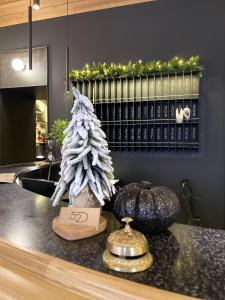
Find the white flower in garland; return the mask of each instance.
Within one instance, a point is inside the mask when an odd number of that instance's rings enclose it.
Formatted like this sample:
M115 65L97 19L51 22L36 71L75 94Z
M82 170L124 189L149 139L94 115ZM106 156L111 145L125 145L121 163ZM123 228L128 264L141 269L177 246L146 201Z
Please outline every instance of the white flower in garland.
M73 92L76 99L71 112L72 114L72 119L64 133L65 133L62 149L62 160L60 173L61 177L57 185L54 193L52 197L53 202L53 206L57 205L67 190L69 190L69 206L74 206L76 197L85 187L89 186L95 196L102 206L104 204L104 200L110 198L115 192L115 188L111 181L114 178L113 175L112 159L109 155L108 145L105 139L106 135L101 128L101 123L95 114L93 105L87 97L81 94L77 89L73 88Z

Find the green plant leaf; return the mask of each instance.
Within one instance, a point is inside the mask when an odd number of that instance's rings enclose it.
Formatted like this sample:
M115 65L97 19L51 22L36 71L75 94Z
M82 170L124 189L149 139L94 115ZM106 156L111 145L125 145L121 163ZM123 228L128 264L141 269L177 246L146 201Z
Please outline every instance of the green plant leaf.
M64 130L68 127L69 123L70 122L66 119L56 119L51 126L50 131L48 135L48 137L53 138L55 141L56 145L61 146L64 138Z

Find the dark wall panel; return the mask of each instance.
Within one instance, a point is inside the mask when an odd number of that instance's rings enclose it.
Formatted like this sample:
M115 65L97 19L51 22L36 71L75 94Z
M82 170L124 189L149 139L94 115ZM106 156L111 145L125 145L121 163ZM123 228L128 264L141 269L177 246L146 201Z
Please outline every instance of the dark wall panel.
M26 89L5 89L1 91L1 118L2 122L1 135L1 142L0 146L2 155L1 156L0 166L1 165L15 164L20 163L31 162L35 160L35 114L35 98L31 93L27 93Z
M126 62L130 59L136 60L140 57L144 60L159 59L168 59L177 54L185 56L199 54L205 69L201 87L201 143L201 151L197 154L184 156L163 154L113 154L116 176L126 182L144 179L149 179L155 184L166 184L179 193L179 183L183 178L188 178L192 181L194 191L197 196L195 208L207 226L223 227L225 214L224 196L224 157L225 147L224 143L225 79L225 0L159 0L154 2L83 14L70 17L71 66L80 67L85 63L104 61L117 61ZM48 45L49 49L49 76L50 82L49 91L50 113L50 122L57 118L66 116L64 96L65 50L65 18L56 19L34 23L34 46ZM9 50L17 48L24 48L27 44L27 26L20 25L15 27L4 28L0 30L0 50Z

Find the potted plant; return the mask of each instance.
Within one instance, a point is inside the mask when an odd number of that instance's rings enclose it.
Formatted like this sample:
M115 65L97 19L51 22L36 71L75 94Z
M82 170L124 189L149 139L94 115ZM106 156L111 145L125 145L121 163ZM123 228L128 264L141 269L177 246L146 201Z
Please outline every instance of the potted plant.
M58 120L54 120L53 124L51 126L50 131L48 135L48 138L50 138L54 140L55 141L56 149L56 156L61 158L61 150L62 144L64 137L64 132L67 127L68 127L69 121L66 119L56 119Z

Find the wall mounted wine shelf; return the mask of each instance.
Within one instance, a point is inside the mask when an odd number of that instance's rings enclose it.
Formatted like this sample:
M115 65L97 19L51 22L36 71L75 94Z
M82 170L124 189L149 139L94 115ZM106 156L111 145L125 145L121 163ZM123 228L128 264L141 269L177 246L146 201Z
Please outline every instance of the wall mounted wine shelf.
M199 150L199 87L201 72L183 71L184 72L163 73L135 78L126 78L78 81L72 81L73 85L92 100L98 117L102 122L103 129L106 133L110 148L114 151L173 151L192 152Z

